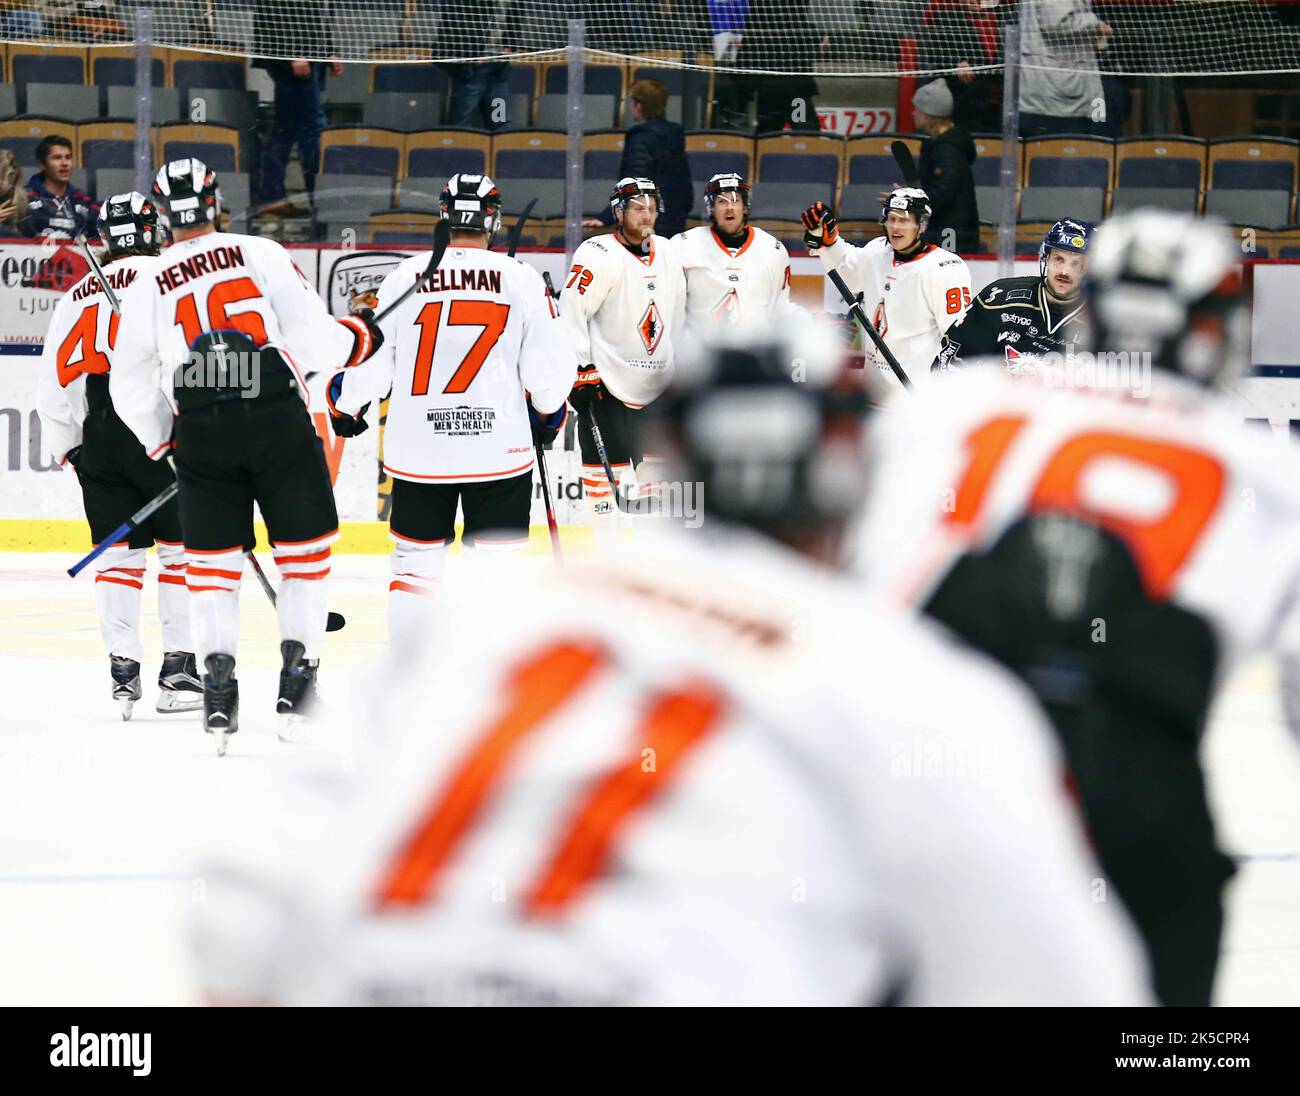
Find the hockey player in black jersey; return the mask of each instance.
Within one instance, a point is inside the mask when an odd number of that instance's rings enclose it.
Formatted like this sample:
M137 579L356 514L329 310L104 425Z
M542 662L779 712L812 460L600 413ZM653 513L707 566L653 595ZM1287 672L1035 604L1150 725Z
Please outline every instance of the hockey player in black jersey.
M982 290L962 319L948 330L932 370L946 370L977 358L995 357L1004 360L1013 374L1034 369L1046 355L1063 355L1082 336L1082 285L1092 224L1064 218L1052 225L1039 248L1040 275L997 279Z

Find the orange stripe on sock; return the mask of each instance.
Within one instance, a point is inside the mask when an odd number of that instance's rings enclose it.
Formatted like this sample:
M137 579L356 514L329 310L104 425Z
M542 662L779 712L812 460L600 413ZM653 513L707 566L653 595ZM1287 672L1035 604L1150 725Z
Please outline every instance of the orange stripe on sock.
M329 575L331 569L327 568L321 571L302 573L290 573L282 575L283 581L296 580L319 580L323 579Z
M160 574L157 581L161 584L168 584L184 586L187 584L185 576Z
M211 585L191 585L187 583L187 586L190 592L195 592L214 591L231 593L233 594L237 592L234 587Z
M318 562L328 558L331 553L331 549L327 547L317 552L292 556L273 556L278 567L290 564L309 563Z
M114 577L105 573L101 573L96 576L96 582L114 583L134 588L138 590L144 589L142 583L138 581Z
M389 592L403 592L421 596L432 596L433 590L397 580L390 582Z
M241 572L214 568L203 567L195 565L190 565L188 570L190 575L196 575L225 578L238 582L241 578Z

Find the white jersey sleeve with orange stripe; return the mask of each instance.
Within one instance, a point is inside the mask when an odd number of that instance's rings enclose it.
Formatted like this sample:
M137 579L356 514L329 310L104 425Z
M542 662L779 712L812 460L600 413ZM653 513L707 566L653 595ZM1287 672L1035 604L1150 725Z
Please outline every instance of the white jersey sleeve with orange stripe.
M531 392L536 409L544 413L560 408L572 385L577 362L564 327L554 313L540 275L521 261L479 248L450 247L431 281L383 320L384 343L371 360L345 370L336 409L350 414L392 392L384 438L384 467L397 478L433 482L481 482L525 474L533 465L532 438L524 392ZM408 258L384 279L377 298L380 309L397 299L427 267L427 256Z
M265 813L249 812L223 831L201 869L208 891L196 913L199 968L209 993L298 1003L873 1003L897 993L908 1003L1144 1004L1139 950L1116 904L1091 901L1092 861L1057 781L1058 756L1037 711L1009 678L915 623L861 613L855 590L767 543L723 539L710 551L667 541L567 574L498 565L447 590L425 643L407 648L370 690L364 717L343 714L339 726L366 726L365 748L271 793ZM438 733L428 733L428 698L437 697Z
M673 338L681 339L685 319L686 287L681 265L671 240L653 235L648 255L633 256L612 233L585 240L574 253L573 265L560 292L560 311L569 331L578 365L594 364L604 385L615 397L632 408L644 407L662 393L671 380L674 356Z
M992 544L1009 525L1032 509L1050 504L1089 515L1128 542L1151 593L1207 618L1223 644L1225 673L1245 654L1277 645L1300 647L1289 625L1300 605L1300 459L1290 446L1249 429L1213 395L1158 373L1146 398L1130 399L1115 391L1054 390L977 366L953 375L924 398L881 415L873 429L873 484L857 550L860 567L877 590L891 600L920 603L933 591L962 552Z
M150 262L149 275L138 278L129 291L130 308L125 299L112 385L115 408L152 454L170 435L170 422L163 421L158 402L172 407L174 372L188 360L191 344L204 332L235 329L250 337L258 347L275 347L297 376L300 396L307 401L306 371L334 370L370 352L369 337L357 319L335 320L280 244L265 238L218 232L198 236L174 245Z
M958 256L933 245L923 245L921 252L908 261L898 261L886 237L879 237L859 248L842 240L817 252L828 270L838 270L851 291L862 294L862 306L915 387L930 384L930 368L941 347L943 335L970 308L971 278L966 262ZM891 387L902 387L888 365L869 344L866 349Z

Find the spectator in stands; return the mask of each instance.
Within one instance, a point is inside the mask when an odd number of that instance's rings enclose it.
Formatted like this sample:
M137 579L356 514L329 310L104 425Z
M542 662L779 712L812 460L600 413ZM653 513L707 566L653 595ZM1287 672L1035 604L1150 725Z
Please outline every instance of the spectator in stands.
M30 0L0 0L0 39L18 39L39 37L44 31L44 24L40 13L35 10Z
M0 238L10 238L23 235L20 225L25 216L28 201L26 193L19 184L20 170L18 162L13 153L6 149L0 149Z
M71 185L73 166L73 145L69 138L56 134L45 137L37 146L35 152L41 170L31 176L26 185L27 209L20 225L23 236L57 239L72 239L80 232L93 237L100 207L90 195Z
M1091 0L1024 0L1028 3L1022 42L1022 64L1020 102L1022 137L1061 133L1101 133L1106 122L1106 103L1096 55L1104 48L1113 32L1111 26L1093 12Z
M830 38L815 32L808 0L748 0L739 46L735 54L735 69L752 71L718 72L715 90L714 125L720 128L747 129L748 109L756 95L756 131L760 133L783 130L787 127L797 130L819 130L814 100L819 88L810 73L820 56L829 54ZM766 75L754 70L770 70L804 75Z
M439 65L450 79L451 91L445 124L455 127L479 128L493 131L503 128L509 120L506 111L509 98L509 61L502 59L477 62L449 62ZM440 54L455 57L479 57L508 52L513 48L507 41L510 24L522 14L514 8L513 0L443 0L440 10L440 34L437 47Z
M306 191L313 196L320 158L320 136L325 124L323 93L326 65L315 58L334 57L332 17L328 0L256 0L253 24L254 66L264 68L274 83L274 129L262 159L259 198L261 212L282 215L309 212L287 201L285 175L291 150L296 143ZM334 76L342 73L342 64L332 59L328 68Z
M951 72L945 78L954 100L953 122L968 132L994 132L1002 129L1002 77L1000 72L976 71L982 66L1002 64L1002 24L999 18L998 0L931 0L922 14L918 61L920 70Z
M664 204L655 227L655 234L669 237L685 231L685 220L693 206L693 189L685 147L684 127L665 118L669 92L662 82L654 79L644 79L635 82L629 90L630 106L633 122L626 135L618 174L620 178L650 178L658 185ZM605 208L600 217L583 220L584 227L611 226L614 222L613 209Z
M913 98L913 110L917 128L927 136L922 144L918 167L920 185L929 197L933 212L924 239L953 252L970 254L979 251L979 220L972 166L977 156L973 140L952 118L954 99L944 79L936 79L919 88Z

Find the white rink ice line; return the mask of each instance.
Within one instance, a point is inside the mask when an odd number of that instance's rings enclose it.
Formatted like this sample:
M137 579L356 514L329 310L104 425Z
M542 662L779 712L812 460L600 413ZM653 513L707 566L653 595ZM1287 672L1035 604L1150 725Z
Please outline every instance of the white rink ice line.
M145 695L130 724L123 724L108 696L108 670L95 621L91 581L64 576L72 556L0 553L0 963L0 1005L196 1004L185 934L186 916L204 889L189 869L190 850L260 781L296 754L276 739L273 700L279 660L273 613L250 574L243 588L244 636L240 651L242 728L222 760L190 716L163 716L152 712L159 647L152 581L145 585ZM1241 860L1232 889L1217 998L1220 1004L1300 1005L1300 748L1283 727L1271 666L1265 662L1234 680L1216 709L1205 749L1211 793L1224 847ZM383 556L335 556L330 607L347 615L348 628L329 637L322 668L322 691L343 687L383 655L388 564Z

